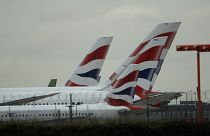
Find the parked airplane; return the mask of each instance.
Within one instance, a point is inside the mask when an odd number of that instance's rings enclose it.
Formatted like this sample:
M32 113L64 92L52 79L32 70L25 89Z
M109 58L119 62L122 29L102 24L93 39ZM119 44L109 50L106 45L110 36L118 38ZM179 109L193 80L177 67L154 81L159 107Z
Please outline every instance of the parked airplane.
M109 48L113 37L101 37L96 40L96 41L92 46L88 53L84 58L79 65L74 71L66 83L65 86L69 87L78 86L93 86L98 85L99 81L100 81L100 77L99 75ZM3 103L0 103L0 105L11 104L10 102L8 103L4 103L9 101L12 99L16 99L16 95L21 93L21 92L29 89L30 90L34 88L23 88L17 89L13 88L11 89L16 91L10 93L12 93L12 94L5 95L4 92L1 96L1 90L0 93L1 99ZM30 95L29 94L29 98L24 99L24 100L18 98L13 104L23 104L27 103L31 101ZM34 95L35 96L33 93L33 99L36 100L55 95L58 93L53 93L55 94L52 94L41 96L42 94L35 99ZM48 86L48 87L55 87L56 85L57 79L52 79L54 80L51 80ZM42 92L42 88L36 88L34 93L40 93L40 92L36 90L39 90ZM73 91L79 89L72 89ZM48 91L52 89L48 88ZM7 90L6 88L2 90ZM18 93L13 95L16 92ZM43 89L46 90L44 87ZM57 89L60 90L60 89L61 88Z
M101 37L96 40L96 41L92 46L88 53L81 62L71 75L65 85L66 87L62 88L59 87L55 90L68 90L67 87L84 86L94 86L98 85L99 81L100 81L100 77L99 75L108 51L112 41L113 37ZM9 91L10 89L8 88L4 88L0 89L0 102L1 100L0 105L9 105L13 104L15 105L24 104L29 102L33 99L34 100L32 101L41 99L58 94L59 93L55 93L47 95L42 96L44 92L45 94L46 88L11 88L11 90L15 90L11 92ZM36 97L34 97L35 95L34 94L25 96L29 98L21 99L22 98L26 97L24 96L19 96L23 93L20 92L26 92L24 91L30 89L28 90L32 90L36 91L32 93L38 93L42 92L40 96ZM51 80L48 86L49 87L55 87L56 85L57 79L52 79L54 80ZM4 90L8 91L8 94L6 94L2 91L1 95L1 90ZM47 88L48 91L53 90L55 89ZM75 89L70 90L74 91L79 89L73 88ZM14 101L10 100L15 100L15 103ZM19 94L18 96L16 95ZM17 99L15 98L18 97ZM62 104L64 103L59 103Z
M81 117L85 117L103 119L112 118L110 119L117 118L122 114L126 112L127 113L130 111L140 112L144 112L140 110L145 110L141 107L131 105L133 104L134 90L136 86L136 83L139 71L139 66L134 64L130 64L126 69L119 77L114 85L112 85L111 89L105 99L100 102L101 103L93 104L83 104L76 107L70 108L66 106L62 105L63 106L48 105L42 106L44 105L34 106L1 106L0 109L0 121L36 121L42 121L51 120L64 119L74 117L72 118Z
M110 89L108 86L115 83L117 78L118 78L128 65L133 63L140 64L140 72L144 73L143 70L150 68L155 68L159 70L161 65L162 59L164 59L167 51L175 35L180 24L180 22L176 22L172 23L163 23L158 25L151 33L131 54L119 67L112 75L107 82L105 82L104 86L82 87L66 87L44 88L45 87L39 88L0 88L0 105L9 105L26 104L31 102L31 104L40 105L44 104L45 105L53 104L57 105L68 104L70 99L69 100L69 95L72 94L73 100L73 104L92 103L97 103L105 98ZM139 77L138 82L143 81L143 87L147 89L146 87L151 85L155 82L146 82ZM157 72L146 72L146 74L139 74L140 76L145 75L153 77L154 73L160 72L155 70ZM148 61L152 58L156 58L157 61ZM135 97L135 101L140 99L139 97ZM149 50L154 48L156 50ZM139 95L137 92L135 96ZM140 59L142 61L136 61ZM107 87L107 89L103 89ZM158 49L155 48L158 47Z

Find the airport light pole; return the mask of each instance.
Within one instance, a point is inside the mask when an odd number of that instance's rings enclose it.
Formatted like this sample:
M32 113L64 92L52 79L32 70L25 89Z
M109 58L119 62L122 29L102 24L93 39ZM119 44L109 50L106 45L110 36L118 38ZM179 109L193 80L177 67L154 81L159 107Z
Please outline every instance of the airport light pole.
M203 121L202 107L201 92L200 74L200 52L210 52L210 44L193 44L189 45L177 45L176 48L177 51L197 51L197 79L198 83L197 90L198 106L198 121L201 122Z

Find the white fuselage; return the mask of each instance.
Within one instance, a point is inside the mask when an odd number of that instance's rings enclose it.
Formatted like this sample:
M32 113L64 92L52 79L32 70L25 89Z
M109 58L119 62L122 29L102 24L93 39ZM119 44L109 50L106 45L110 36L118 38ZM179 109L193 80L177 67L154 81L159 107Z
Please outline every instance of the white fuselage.
M0 104L3 103L31 97L38 96L48 95L51 94L58 93L58 94L39 100L28 103L30 105L65 105L70 103L70 93L72 96L72 103L73 105L86 104L95 104L105 99L109 91L109 89L108 88L101 90L102 87L35 87L33 88L0 88Z
M74 105L87 104L94 104L99 103L99 102L104 100L109 92L109 88L102 89L102 87L98 86L94 86L96 87L43 87L23 88L0 88L0 104L7 102L13 101L26 98L37 96L49 95L50 94L58 93L58 94L45 98L27 103L27 105L65 105L70 104L70 93L72 96L72 104ZM170 95L166 93L163 98L159 96L155 102L156 103L158 103L167 99L169 101L175 98L177 94L178 93L169 93L172 95ZM136 95L135 94L134 101L141 99ZM168 96L172 96L170 98L166 97Z
M62 105L42 105L34 106L30 105L14 106L0 106L0 121L46 121L64 119L69 119L72 117L73 119L80 118L86 118L107 119L114 119L119 117L119 116L118 112L124 110L124 111L128 111L129 109L125 107L121 106L117 107L111 106L105 103L105 102L101 102L97 104L85 104L74 106L73 105L72 112L69 111L71 111L69 107Z

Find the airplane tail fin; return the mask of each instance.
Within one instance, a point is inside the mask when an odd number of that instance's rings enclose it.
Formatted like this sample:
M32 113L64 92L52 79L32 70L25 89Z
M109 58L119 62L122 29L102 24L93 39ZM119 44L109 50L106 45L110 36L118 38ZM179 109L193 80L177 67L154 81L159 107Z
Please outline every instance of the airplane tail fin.
M127 59L123 61L123 62L117 69L104 83L104 85L108 86L114 82L126 68L129 64L135 64L134 60L139 59L136 61L146 61L152 59L158 60L159 58L159 62L156 70L156 73L160 73L159 72L158 66L159 68L162 64L162 60L164 59L167 52L175 35L178 28L180 24L180 22L174 22L172 23L163 23L156 26L153 30L133 52L129 55ZM161 47L157 49L153 48L154 47L158 46L153 44L159 41L160 41ZM165 48L160 48L163 47Z
M51 79L48 85L48 87L56 87L57 79Z
M65 86L70 86L68 87L77 86L93 86L98 85L100 78L99 73L100 75L100 72L110 46L113 37L101 37L94 43L96 44L93 44L91 49L79 65L70 77L68 81L66 82Z
M133 104L134 92L134 90L136 86L136 81L138 76L139 66L134 64L130 64L126 69L120 76L117 81L113 84L111 90L107 96L105 100L109 105L116 106L131 106L129 105Z
M178 29L180 25L180 22L175 22L171 23L164 23L157 25L157 26L152 32L144 41L147 43L143 49L141 50L133 63L135 64L139 64L140 65L140 69L138 77L136 89L135 90L135 94L142 99L146 99L149 94L153 93L151 90L153 87L156 79L161 69L161 67L163 63L169 49Z

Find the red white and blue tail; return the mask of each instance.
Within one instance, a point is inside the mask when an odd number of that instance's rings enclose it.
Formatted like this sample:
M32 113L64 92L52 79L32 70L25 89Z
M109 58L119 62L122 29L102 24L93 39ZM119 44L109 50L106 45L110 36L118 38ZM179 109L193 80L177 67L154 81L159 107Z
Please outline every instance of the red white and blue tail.
M129 106L133 104L134 93L136 85L136 83L138 76L139 70L139 66L134 64L130 64L126 69L120 76L112 87L110 92L105 100L109 105L116 106Z
M152 60L156 60L158 61L158 65L155 67L157 67L155 71L156 75L159 73L160 68L162 64L162 61L165 57L178 28L180 24L180 22L175 22L171 23L164 23L160 24L154 29L153 30L137 48L129 55L127 59L123 61L123 62L111 76L106 80L104 84L107 85L109 85L113 83L126 68L128 65L133 63L134 65L134 61L137 59L139 59L142 61ZM160 42L162 42L160 48L158 45L156 49L156 47L155 43L159 41ZM154 79L156 78L154 75Z
M131 55L128 56L115 71L115 72L111 74L107 80L105 80L104 85L104 86L108 86L114 83L114 81L115 83L117 79L123 72L128 66L128 65L132 64L134 60L135 60L137 56L139 51L145 46L145 43L143 43L139 45L131 54Z
M153 87L155 81L160 71L161 67L169 49L178 29L180 24L180 22L174 22L172 23L164 23L157 25L157 26L152 32L143 42L143 43L147 43L146 44L142 50L140 50L138 55L133 63L134 64L139 64L140 68L140 71L138 76L137 85L135 90L135 94L141 99L145 99L147 95L147 93L154 93L150 91Z
M100 76L99 75L103 65L105 59L111 43L113 37L102 37L96 40L95 44L93 44L91 49L70 77L68 81L66 82L65 86L71 86L69 87L76 86L93 86L98 85L100 78Z

